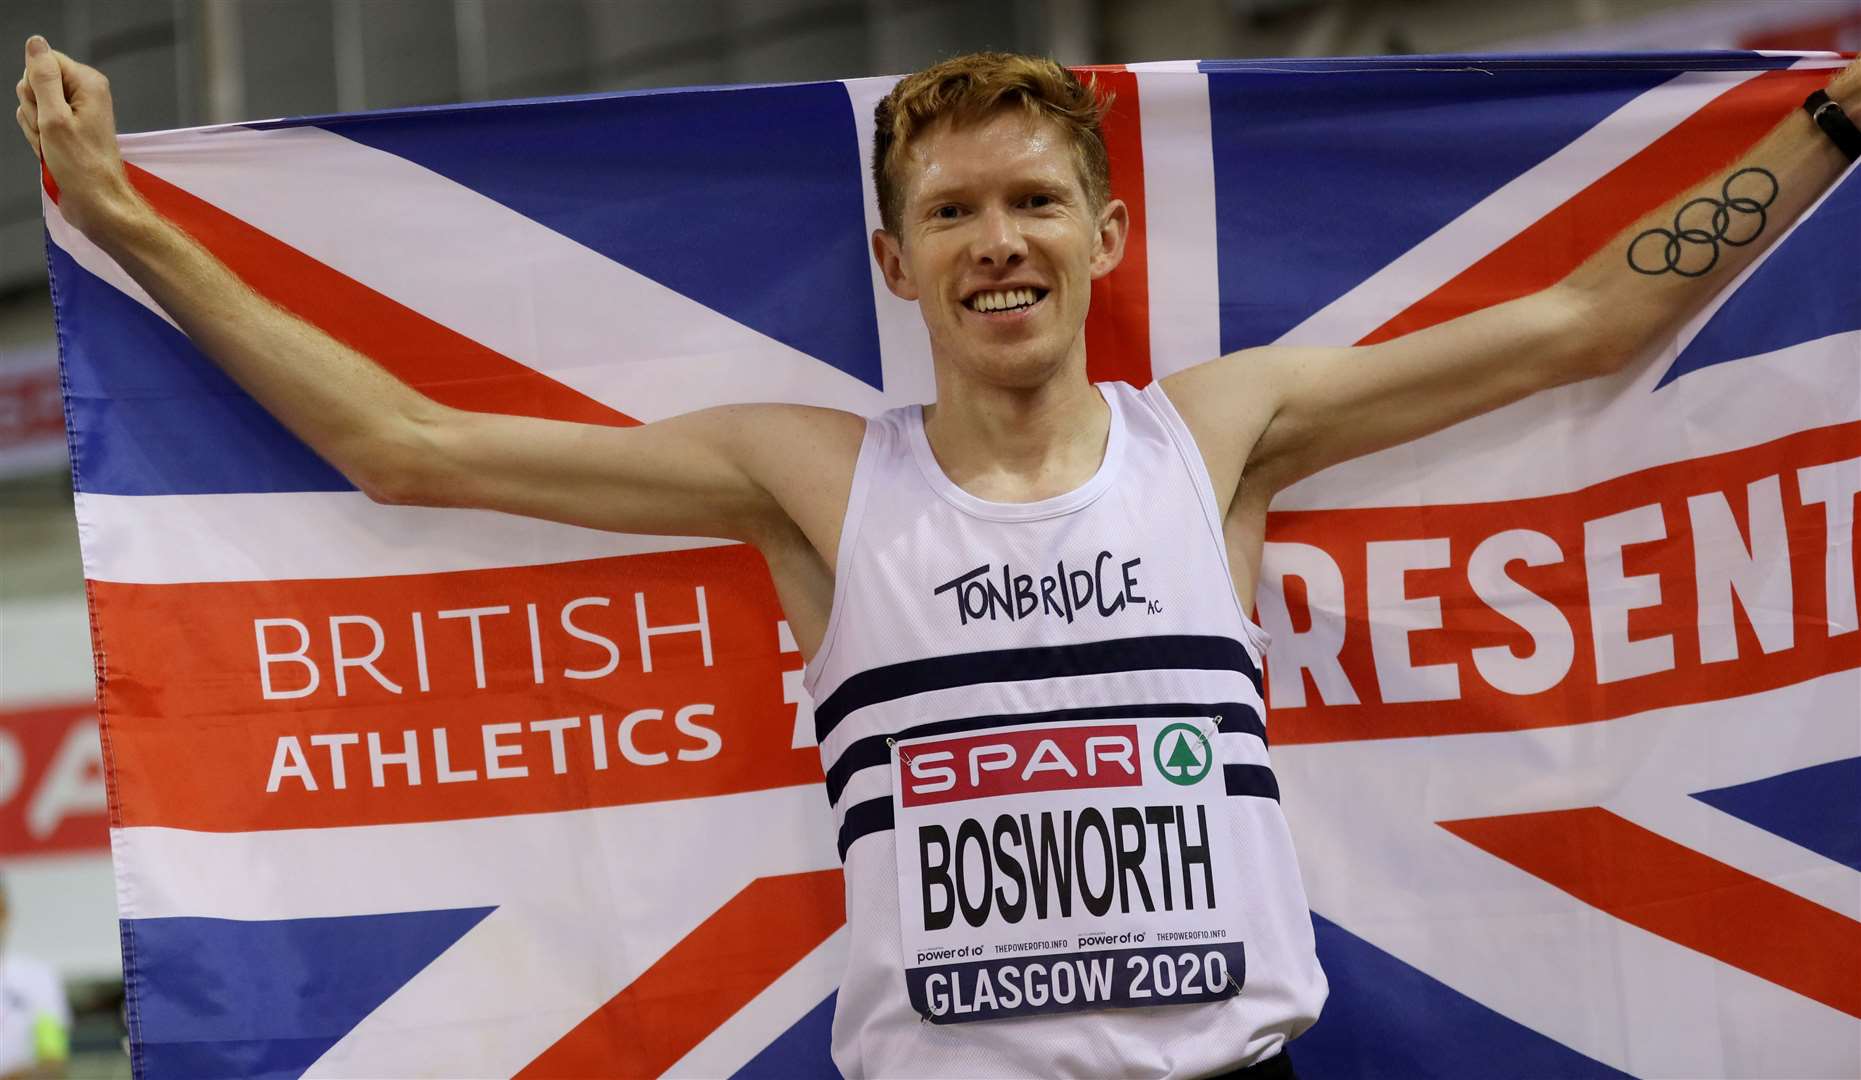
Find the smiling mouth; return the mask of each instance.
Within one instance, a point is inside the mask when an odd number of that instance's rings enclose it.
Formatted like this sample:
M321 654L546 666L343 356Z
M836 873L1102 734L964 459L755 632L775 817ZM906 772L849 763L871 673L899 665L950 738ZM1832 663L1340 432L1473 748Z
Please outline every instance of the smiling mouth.
M1013 314L1029 310L1048 295L1048 290L1032 287L1024 287L1004 290L990 290L979 292L962 302L969 310L982 314Z

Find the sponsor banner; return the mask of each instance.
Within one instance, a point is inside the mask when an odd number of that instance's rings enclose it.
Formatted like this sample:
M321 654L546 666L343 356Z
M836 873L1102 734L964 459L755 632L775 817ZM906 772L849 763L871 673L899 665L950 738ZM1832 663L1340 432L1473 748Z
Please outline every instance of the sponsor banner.
M66 458L64 418L55 344L49 341L40 346L0 352L0 479L53 470L62 467Z
M0 859L36 855L107 851L109 846L106 787L96 708L88 702L0 709Z
M1225 803L1227 787L1216 740L1218 717L1089 721L998 729L981 735L897 740L892 746L898 873L906 982L914 1008L933 1023L957 1023L1036 1013L1207 1001L1240 992L1245 968L1238 963L1243 885ZM1218 980L1201 950L1145 947L1166 941L1222 941Z

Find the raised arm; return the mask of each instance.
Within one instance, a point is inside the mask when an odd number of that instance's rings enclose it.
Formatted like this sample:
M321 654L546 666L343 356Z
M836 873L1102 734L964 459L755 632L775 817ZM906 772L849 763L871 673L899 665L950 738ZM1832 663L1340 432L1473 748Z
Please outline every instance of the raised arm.
M1745 154L1621 232L1555 286L1382 343L1358 347L1265 347L1238 352L1174 377L1168 389L1201 439L1220 493L1232 497L1244 463L1248 488L1260 502L1282 488L1327 466L1422 436L1550 387L1620 370L1661 336L1672 333L1719 288L1742 270L1820 196L1848 164L1836 145L1803 111L1795 109ZM1861 117L1860 60L1841 70L1826 91L1850 117ZM1681 243L1671 252L1660 230L1714 230L1714 212L1724 213L1725 243Z
M797 503L814 526L811 540L831 551L839 523L833 488L840 470L849 481L862 425L858 418L828 410L776 405L725 407L628 429L468 412L442 406L410 388L372 360L263 298L136 194L119 159L108 81L101 73L52 50L37 36L27 45L27 70L18 87L20 126L58 185L60 213L115 260L154 298L198 347L296 435L376 501L487 508L616 531L719 536L756 541L791 533Z

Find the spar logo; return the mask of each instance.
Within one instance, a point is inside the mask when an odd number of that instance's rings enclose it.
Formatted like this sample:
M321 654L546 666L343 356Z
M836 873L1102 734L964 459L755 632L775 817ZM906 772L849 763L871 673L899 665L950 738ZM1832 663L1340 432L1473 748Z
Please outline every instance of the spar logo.
M1193 724L1179 722L1170 724L1160 731L1152 749L1153 762L1159 774L1172 783L1188 786L1198 783L1210 773L1214 757L1211 746L1204 732Z
M901 801L906 807L996 796L1084 788L1134 787L1143 784L1138 730L1133 724L1097 724L1030 728L963 737L931 739L897 746Z

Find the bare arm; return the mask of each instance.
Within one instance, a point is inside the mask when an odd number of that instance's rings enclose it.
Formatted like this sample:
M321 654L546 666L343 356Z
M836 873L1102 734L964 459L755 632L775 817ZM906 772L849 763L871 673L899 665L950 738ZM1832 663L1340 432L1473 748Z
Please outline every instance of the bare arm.
M1718 289L1751 262L1837 178L1848 162L1801 110L1794 110L1742 157L1628 227L1555 286L1383 343L1358 347L1266 347L1237 353L1178 375L1169 390L1203 443L1219 493L1232 498L1244 462L1250 488L1264 497L1327 466L1422 436L1550 387L1619 370L1663 335L1672 333ZM1672 229L1678 212L1685 227L1710 229L1714 203L1689 204L1698 199L1726 200L1728 195L1741 206L1763 204L1764 214L1732 213L1726 233L1745 244L1721 243L1709 268L1707 245L1683 245L1678 270L1665 270L1664 240L1649 230ZM1827 91L1852 116L1861 116L1861 61L1841 70Z
M27 72L18 89L20 126L60 187L60 212L120 264L176 322L192 341L291 431L377 501L488 508L610 530L720 536L749 540L791 532L790 511L797 502L822 510L802 514L816 527L809 539L831 551L838 519L832 488L839 462L849 477L862 423L848 414L794 406L738 406L704 411L630 429L468 412L443 406L418 393L367 357L261 297L194 240L147 205L131 187L118 155L108 82L102 74L38 43L28 45Z

